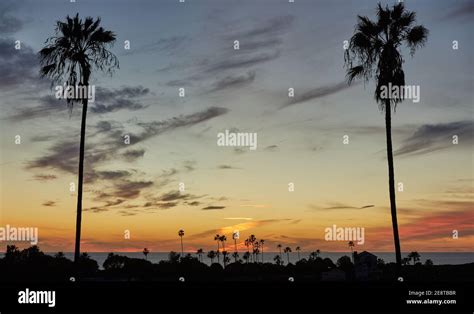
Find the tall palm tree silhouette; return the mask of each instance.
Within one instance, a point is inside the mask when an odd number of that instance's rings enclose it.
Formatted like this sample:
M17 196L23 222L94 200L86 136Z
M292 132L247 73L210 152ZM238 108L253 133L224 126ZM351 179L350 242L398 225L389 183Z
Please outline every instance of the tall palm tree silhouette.
M180 229L182 230L179 230L178 234L180 238L181 242L181 249L182 255L180 256L184 257L184 249L183 242L184 230Z
M52 84L62 84L64 79L71 88L79 85L88 88L91 74L96 69L111 74L119 65L117 57L107 49L116 41L116 35L111 31L107 31L100 26L101 18L95 20L91 17L87 17L82 21L77 13L75 17L67 16L65 21L57 21L55 35L47 39L46 44L39 52L41 68L40 75L52 79ZM82 103L82 115L80 137L77 207L75 248L74 261L78 262L80 255L80 246L82 215L83 178L84 170L85 135L88 100L86 96L81 99L75 98L66 98L67 102L71 109L74 103Z
M264 263L264 244L265 240L263 238L262 240L261 238L260 243L262 258L262 263Z
M354 35L350 39L348 48L345 53L345 64L347 68L347 76L349 85L356 78L363 78L367 81L374 77L376 84L375 98L381 110L385 115L389 188L393 232L397 266L399 271L401 266L401 252L398 228L395 192L394 169L391 130L391 111L396 109L396 105L404 100L403 93L391 98L382 96L382 91L394 85L401 90L405 83L405 77L403 69L404 60L401 49L404 43L409 49L412 56L416 49L422 47L427 41L428 31L423 25L414 25L416 18L416 14L405 9L403 2L399 2L390 9L387 5L384 9L379 3L377 10L378 21L372 21L367 17L359 16Z
M281 250L282 246L281 244L278 244L277 247L279 250L279 254L281 259L281 252L282 254Z

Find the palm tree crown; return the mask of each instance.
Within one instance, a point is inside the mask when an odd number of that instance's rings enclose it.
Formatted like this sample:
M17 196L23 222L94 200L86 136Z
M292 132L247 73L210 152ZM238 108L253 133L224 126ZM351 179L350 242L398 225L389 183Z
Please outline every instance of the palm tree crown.
M356 78L362 78L368 80L375 76L376 85L375 97L382 110L386 109L386 102L381 97L381 90L384 85L401 86L405 85L405 75L402 67L404 60L401 51L401 47L404 43L410 50L412 56L416 49L423 46L426 42L428 34L428 30L422 25L414 25L416 18L415 12L406 11L403 2L399 2L390 9L387 5L384 9L379 3L377 10L378 21L371 21L368 17L360 16L355 33L352 37L345 55L347 69L348 82L350 83ZM390 99L394 106L403 100L403 93L398 96Z
M56 35L49 38L46 42L46 46L39 51L41 65L40 74L44 77L48 77L52 79L52 83L59 83L64 78L69 85L75 85L79 83L87 84L91 73L94 68L111 74L119 65L117 57L107 49L113 44L116 38L115 34L111 31L106 31L103 27L99 27L101 21L100 17L95 20L91 17L88 17L83 20L76 14L74 18L67 16L65 22L57 21L56 28ZM73 100L68 99L68 103Z

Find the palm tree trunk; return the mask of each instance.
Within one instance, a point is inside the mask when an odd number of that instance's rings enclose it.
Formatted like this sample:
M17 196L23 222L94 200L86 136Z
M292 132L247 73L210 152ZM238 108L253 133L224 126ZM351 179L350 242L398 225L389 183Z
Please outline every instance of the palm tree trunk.
M217 252L217 256L218 262L220 265L219 251L219 239L217 243L218 245Z
M184 251L183 242L183 238L181 237L180 236L181 240L181 245L182 253L182 257L184 257Z
M389 178L389 183L390 201L392 221L395 249L396 254L397 276L401 268L401 252L399 236L398 229L397 214L396 205L395 186L394 173L393 152L392 148L391 127L391 110L390 99L386 99L385 112L386 132L387 150L388 170Z
M79 262L80 252L81 226L82 222L82 206L83 184L84 164L85 142L86 119L87 115L88 101L87 97L82 100L83 107L82 110L82 115L80 137L80 149L78 173L78 190L77 205L76 226L75 249L74 260L77 264L78 260ZM84 80L84 85L88 86L88 76Z
M264 263L264 252L263 243L262 245L262 253L261 251L262 259L262 263Z

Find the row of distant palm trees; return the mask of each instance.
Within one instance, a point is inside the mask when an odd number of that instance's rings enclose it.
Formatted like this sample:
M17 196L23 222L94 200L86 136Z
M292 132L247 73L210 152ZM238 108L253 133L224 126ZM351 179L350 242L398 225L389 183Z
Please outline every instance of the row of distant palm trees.
M245 261L247 263L251 262L264 263L263 248L265 241L262 239L258 241L254 234L252 235L244 241L247 250L242 257ZM213 240L217 241L217 251L211 250L207 253L207 257L210 259L212 265L214 263L214 259L218 258L218 262L220 265L220 256L222 253L224 268L230 261L229 254L225 249L225 243L227 239L225 235L216 234ZM415 251L410 253L402 259L402 265L409 265L411 260L413 260L413 265L420 261L420 254ZM282 254L283 245L279 244L277 246L279 254L275 256L273 260L278 265L283 265ZM240 257L237 248L237 238L233 235L235 251L230 255L234 258L234 262L238 261ZM180 229L178 233L181 241L181 257L184 257L184 247L183 242L184 230ZM315 251L309 253L309 260L315 260L322 252L318 249ZM289 247L285 247L283 250L287 257L287 263L290 264L290 254L293 250ZM200 262L203 262L203 256L205 252L201 247L196 252L197 257ZM354 251L355 243L352 241L348 241L348 246L351 250L352 256ZM298 261L302 260L300 256L301 247L297 245L296 249ZM146 259L150 252L148 248L144 248L143 253ZM222 251L219 250L222 243ZM261 253L261 259L257 256ZM252 247L252 252L250 252L250 247ZM432 263L430 259L427 263Z
M244 240L244 244L248 250L242 255L243 260L247 263L251 262L256 263L264 263L264 246L265 240L263 239L258 240L255 235L251 234L248 238ZM224 268L230 261L229 252L227 251L225 245L228 238L224 235L215 234L214 239L217 243L217 251L211 250L206 255L211 261L211 265L217 257L217 263L220 263L220 256L222 255ZM231 255L235 262L238 262L240 256L238 252L237 245L238 237L233 233L234 247L234 251ZM280 253L274 257L275 263L280 265L283 264L282 253L282 245L278 243L277 247ZM184 230L180 229L177 234L180 238L181 248L181 257L184 257L184 243L183 245ZM283 251L286 255L288 265L290 262L290 254L292 251L291 247L286 246ZM196 252L197 258L201 263L203 260L204 250L200 247ZM310 253L309 260L314 259L320 255L320 249ZM298 261L301 260L300 254L301 250L301 246L297 246L295 249L298 255ZM150 251L146 248L144 248L143 253L146 259ZM354 246L353 241L349 242L349 246Z

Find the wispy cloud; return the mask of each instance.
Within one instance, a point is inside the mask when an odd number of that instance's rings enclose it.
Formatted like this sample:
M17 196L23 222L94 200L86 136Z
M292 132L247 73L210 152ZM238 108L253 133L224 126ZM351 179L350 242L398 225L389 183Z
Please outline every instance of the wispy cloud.
M471 1L467 1L465 2L461 2L461 4L456 6L456 7L444 15L441 19L444 20L462 19L466 19L467 20L471 18L472 20L472 15L474 15L474 3Z
M57 178L57 176L52 174L37 174L33 176L34 180L43 181L48 181L53 180Z
M183 115L161 121L143 122L137 123L144 131L134 134L130 134L131 141L130 145L125 145L116 138L121 138L125 133L125 128L121 125L114 126L111 122L106 121L102 121L96 125L98 131L97 136L102 136L99 141L101 146L89 145L86 149L85 157L87 161L86 178L90 181L95 179L95 173L94 166L100 163L120 157L117 153L147 139L169 132L175 129L194 125L224 114L228 112L228 109L216 107L211 107L202 111L187 115ZM47 154L31 161L27 165L28 169L42 168L55 169L68 173L75 174L77 169L78 151L79 141L67 139L69 140L59 140L51 146ZM143 154L142 149L133 151L129 149L124 153L123 158L127 158L131 161ZM193 164L188 162L185 166L189 169L193 167ZM94 140L89 136L89 141Z
M317 99L325 97L339 92L347 89L357 84L348 85L346 81L341 82L328 85L314 88L310 90L300 93L297 91L295 91L295 97L291 98L278 109L283 109L287 107L292 106L303 103L308 101Z
M459 146L467 146L470 148L473 142L474 136L474 125L473 121L457 121L453 122L440 124L429 124L423 125L416 130L415 133L403 141L402 146L393 153L398 156L422 155L449 148L453 148L457 145L453 145L453 135L457 135L459 139Z
M247 85L251 83L255 80L256 75L255 71L250 71L243 75L240 75L236 76L230 75L225 77L215 82L210 90L210 92L214 92L223 90L225 89L241 87Z
M149 90L141 86L125 86L117 89L109 89L101 87L96 87L96 101L91 105L90 110L92 114L104 114L126 109L133 111L143 109L148 107L140 103L140 98L149 94ZM56 98L50 94L30 99L37 102L36 106L21 107L15 110L13 114L6 118L12 121L17 122L26 120L64 115L68 110L68 108L65 101ZM1 51L1 42L0 49Z
M202 208L202 210L220 210L225 208L225 206L209 206Z
M238 31L227 37L229 39L238 39L242 38L245 39L250 38L250 40L258 40L272 38L281 35L286 32L291 28L295 21L295 17L291 15L283 15L281 16L274 17L267 20L259 21L257 25L254 25L250 28Z
M170 54L174 53L177 49L182 47L186 41L191 40L185 36L169 36L171 37L161 38L151 43L135 47L131 43L131 49L123 53L124 56L128 56L133 55L147 53L151 54L155 53L156 54L164 52Z
M143 109L148 107L138 102L139 98L145 96L150 93L149 89L141 86L126 86L118 89L109 89L101 87L96 87L96 100L90 109L92 113L103 114L117 111L125 109L132 111Z
M241 169L240 168L234 167L230 165L222 164L224 165L220 165L216 168L223 170L237 169Z
M12 14L12 6L15 4L6 2L1 4L0 5L0 34L3 34L14 33L22 29L23 25L23 23L20 19L13 15Z
M144 140L178 128L188 127L208 120L225 114L230 111L229 109L220 107L210 107L206 109L192 114L178 116L171 119L166 120L162 121L144 122L139 122L138 125L142 127L145 131L135 136L135 141L142 141Z
M367 205L359 206L354 206L342 203L335 202L333 203L332 203L328 206L324 207L313 205L311 205L307 206L311 209L316 210L330 210L349 209L364 209L373 207L376 206L371 204Z
M144 156L145 152L145 149L131 149L133 150L128 150L126 151L122 154L121 155L126 161L131 162L136 160Z

